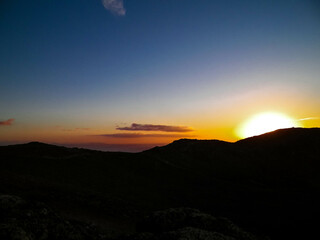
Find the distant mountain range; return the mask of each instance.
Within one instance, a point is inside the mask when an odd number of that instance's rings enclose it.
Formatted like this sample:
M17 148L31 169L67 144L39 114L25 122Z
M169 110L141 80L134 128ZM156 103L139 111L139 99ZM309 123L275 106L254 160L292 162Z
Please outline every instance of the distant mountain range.
M231 143L215 140L201 140L181 139L163 147L157 147L138 153L105 152L74 148L60 147L37 142L0 147L0 194L27 201L43 203L64 219L85 223L94 223L106 238L126 238L121 235L134 234L129 239L180 239L184 233L203 237L189 239L223 239L220 235L214 235L211 228L206 228L201 221L201 231L194 228L197 224L186 221L177 229L161 230L151 233L150 227L141 227L146 215L155 216L155 211L165 211L164 217L186 215L198 216L197 210L212 216L226 218L257 237L268 236L272 239L305 239L317 233L320 213L320 128L294 128L280 130ZM230 237L225 239L246 239L244 233L238 235L230 230L232 234L225 231L217 233ZM141 238L141 234L146 231L150 233ZM164 231L175 231L174 235ZM75 230L79 227L69 227Z

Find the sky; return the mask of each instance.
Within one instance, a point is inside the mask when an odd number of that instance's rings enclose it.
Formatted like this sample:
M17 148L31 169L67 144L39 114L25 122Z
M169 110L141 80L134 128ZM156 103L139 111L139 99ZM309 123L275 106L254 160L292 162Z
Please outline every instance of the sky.
M76 146L111 151L139 151L158 145L164 145L181 138L216 139L232 142L242 138L236 134L236 128L256 114L266 112L276 112L284 114L304 127L320 127L320 3L315 0L223 0L219 1L211 0L42 0L23 1L19 0L2 0L0 7L0 145L38 141L67 146Z

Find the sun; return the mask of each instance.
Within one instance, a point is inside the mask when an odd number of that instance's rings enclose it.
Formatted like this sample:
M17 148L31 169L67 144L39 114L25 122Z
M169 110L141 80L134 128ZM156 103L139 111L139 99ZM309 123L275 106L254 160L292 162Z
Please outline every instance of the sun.
M261 113L254 116L248 120L237 129L237 135L242 138L245 138L253 136L258 135L275 130L284 128L299 127L299 125L291 118L285 115L285 114L273 112L263 112L265 113Z

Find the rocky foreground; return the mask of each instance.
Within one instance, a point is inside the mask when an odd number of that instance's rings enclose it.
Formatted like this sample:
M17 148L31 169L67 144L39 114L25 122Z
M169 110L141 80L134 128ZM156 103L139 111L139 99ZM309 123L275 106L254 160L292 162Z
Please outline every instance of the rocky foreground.
M9 195L0 195L0 239L25 240L52 240L56 239L73 240L83 240L87 239L98 240L105 240L109 239L100 231L93 224L91 225L77 221L70 221L63 218L56 213L43 203L27 201L17 196ZM162 211L158 211L144 218L138 223L134 234L121 236L116 238L118 240L172 240L180 239L189 240L254 240L262 239L254 236L254 235L243 230L227 219L223 218L216 218L208 214L203 213L198 210L187 208L177 208Z

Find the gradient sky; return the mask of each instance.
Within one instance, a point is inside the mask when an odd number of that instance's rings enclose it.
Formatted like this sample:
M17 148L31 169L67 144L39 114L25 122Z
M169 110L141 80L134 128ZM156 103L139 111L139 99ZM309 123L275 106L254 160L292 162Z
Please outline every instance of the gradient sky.
M320 3L315 0L247 0L118 0L114 1L106 0L34 0L30 1L14 0L2 0L0 4L0 144L6 144L35 141L75 146L80 146L110 150L137 151L156 145L166 144L175 139L185 137L203 139L211 138L232 141L239 139L234 130L244 121L254 114L267 111L284 113L306 127L320 127Z

